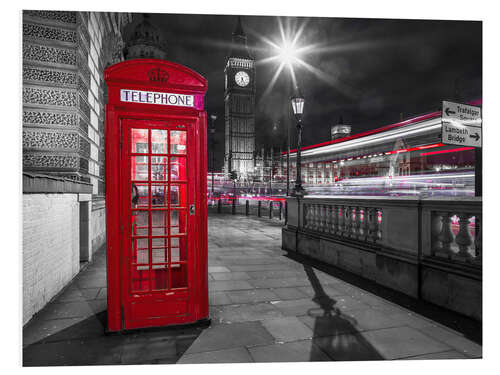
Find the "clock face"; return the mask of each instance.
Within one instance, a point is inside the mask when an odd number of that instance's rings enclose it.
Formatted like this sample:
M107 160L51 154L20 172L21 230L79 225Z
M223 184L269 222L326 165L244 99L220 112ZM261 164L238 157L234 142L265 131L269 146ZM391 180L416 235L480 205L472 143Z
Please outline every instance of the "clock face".
M250 79L249 75L245 72L244 71L240 71L235 74L235 81L239 86L244 87L248 85L250 80Z

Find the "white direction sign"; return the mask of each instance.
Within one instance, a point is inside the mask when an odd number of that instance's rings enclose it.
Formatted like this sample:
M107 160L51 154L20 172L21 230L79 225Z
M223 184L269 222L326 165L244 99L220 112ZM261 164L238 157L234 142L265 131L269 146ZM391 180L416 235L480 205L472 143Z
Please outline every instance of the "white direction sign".
M448 123L443 121L442 126L442 143L456 145L474 147L481 147L482 139L482 129L479 127L468 126L462 125L458 125L454 123Z
M482 127L481 108L463 104L443 101L442 112L442 143L456 145L474 147L481 147L482 143Z
M443 101L442 106L442 120L448 122L458 122L462 125L472 126L476 126L481 127L482 125L481 108L469 105L445 101Z

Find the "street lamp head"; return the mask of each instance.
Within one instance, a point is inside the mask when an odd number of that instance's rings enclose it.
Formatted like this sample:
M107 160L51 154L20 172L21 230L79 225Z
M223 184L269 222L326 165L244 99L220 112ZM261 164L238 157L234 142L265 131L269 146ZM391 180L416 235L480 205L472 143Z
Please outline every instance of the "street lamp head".
M299 88L297 88L295 95L291 97L291 103L294 114L298 122L299 121L300 122L302 118L305 100Z
M210 116L212 121L215 121L217 118L218 117L214 114L213 114Z

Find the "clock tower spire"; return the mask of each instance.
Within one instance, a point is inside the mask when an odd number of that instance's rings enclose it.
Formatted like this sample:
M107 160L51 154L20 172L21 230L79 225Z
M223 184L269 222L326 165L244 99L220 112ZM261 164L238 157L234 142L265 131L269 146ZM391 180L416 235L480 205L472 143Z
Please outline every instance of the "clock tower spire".
M235 170L239 179L247 179L254 170L255 130L255 72L254 59L247 46L247 37L243 28L241 16L238 16L237 23L232 35L232 47L226 62L225 71L225 162L224 167L226 174Z

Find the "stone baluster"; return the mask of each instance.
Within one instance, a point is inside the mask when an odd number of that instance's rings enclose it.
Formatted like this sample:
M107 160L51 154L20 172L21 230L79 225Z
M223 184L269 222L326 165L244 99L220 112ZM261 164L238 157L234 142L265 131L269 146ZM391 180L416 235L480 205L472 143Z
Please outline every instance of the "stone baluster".
M375 208L370 207L368 210L368 221L369 225L368 232L368 238L370 242L376 242L378 239L378 210Z
M335 205L331 207L331 232L332 234L336 234L338 230L338 224L339 220L338 213L339 207L336 205Z
M361 211L360 207L356 206L355 208L354 206L353 219L353 229L352 236L355 240L360 238L361 220Z
M369 208L365 207L363 209L363 219L361 224L362 234L360 237L361 240L366 241L368 240L369 225L368 216L368 209Z
M313 228L314 213L313 210L313 204L309 204L308 207L308 225L307 229L308 229L312 230Z
M337 231L336 233L340 236L342 236L344 229L345 225L344 214L345 206L340 205L339 208L338 212L336 213L338 218L338 226Z
M454 236L451 227L451 218L453 214L446 212L440 214L442 218L442 227L441 231L438 236L438 238L441 243L443 255L447 255L448 256L452 254L451 245L454 240Z
M305 229L309 229L310 225L310 213L311 209L309 204L303 204L304 210L304 227Z
M325 205L321 204L320 206L319 204L319 214L320 212L319 219L319 231L324 232L326 227L325 223L326 217L326 212Z
M382 239L383 234L382 231L382 226L381 224L384 219L383 218L383 210L381 209L376 209L377 215L376 214L377 230L377 239ZM379 220L380 217L380 222Z
M440 240L439 239L439 235L442 229L442 218L440 214L436 212L432 212L431 227L431 255L435 255L436 253L440 253L442 250L442 245Z
M348 238L351 234L352 228L352 207L350 206L345 206L344 215L344 231L343 235Z
M317 205L313 203L311 212L312 218L311 223L312 221L312 230L316 231L318 227L318 212Z
M320 233L323 229L323 205L319 204L317 206L317 216L318 220L317 225L317 231L320 231Z
M469 231L469 221L471 214L461 213L458 214L459 222L459 231L456 236L455 241L458 246L459 250L456 255L461 258L468 259L472 258L469 252L469 248L472 243L472 239L471 235Z
M324 223L324 230L322 230L326 233L330 233L331 231L331 206L327 205L324 205L325 220Z
M475 218L475 257L474 261L478 263L482 263L482 215L476 215Z

